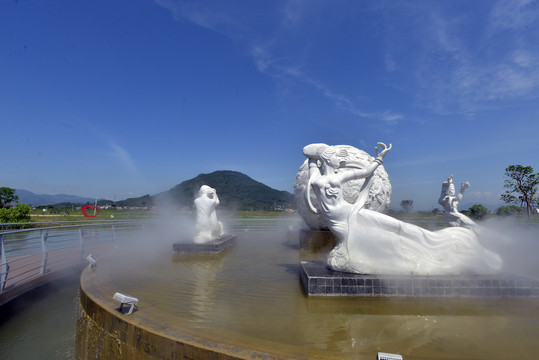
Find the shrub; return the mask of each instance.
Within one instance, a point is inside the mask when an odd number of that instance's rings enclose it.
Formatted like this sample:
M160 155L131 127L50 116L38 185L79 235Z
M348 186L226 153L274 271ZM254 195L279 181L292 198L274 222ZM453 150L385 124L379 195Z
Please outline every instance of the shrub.
M485 206L478 204L476 204L469 208L469 216L473 219L478 220L482 219L487 215L488 211L488 210Z
M19 204L14 207L8 208L0 208L0 223L7 223L26 222L30 221L30 211L31 209L29 205L25 204Z
M496 214L502 216L506 216L515 215L522 212L522 208L516 205L509 205L507 206L502 206L497 209Z

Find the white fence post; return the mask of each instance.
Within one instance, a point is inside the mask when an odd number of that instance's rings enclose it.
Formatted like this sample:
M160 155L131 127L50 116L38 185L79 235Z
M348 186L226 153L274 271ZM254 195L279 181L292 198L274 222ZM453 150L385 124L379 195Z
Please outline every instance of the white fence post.
M40 274L44 274L47 262L48 254L47 250L46 243L48 237L49 229L48 230L47 228L45 233L42 229L41 232L41 244L42 262L40 270Z
M102 246L113 245L127 236L122 236L122 232L129 230L130 234L140 232L139 228L140 224L133 222L123 222L119 225L116 221L112 224L83 224L53 227L53 223L46 228L40 228L4 231L0 231L0 293L5 290L8 277L17 286L45 274L55 270L58 263L71 263L71 260L76 260L76 247L80 247L80 256L82 261L86 252ZM108 225L112 226L112 242L105 229ZM49 248L54 251L49 259L48 254ZM49 247L48 241L48 235L51 235L51 242ZM0 224L0 229L4 228L6 224ZM22 265L18 266L16 262L21 261ZM75 230L78 226L78 238ZM87 240L89 249L85 249ZM63 249L68 249L63 253ZM85 232L89 229L90 233Z
M4 290L5 286L5 285L9 271L9 264L7 263L7 259L5 251L4 242L4 235L0 233L0 259L1 263L0 270L0 291Z
M83 230L82 226L79 226L79 233L80 251L80 259L82 260L84 257L84 250L85 252L84 245Z

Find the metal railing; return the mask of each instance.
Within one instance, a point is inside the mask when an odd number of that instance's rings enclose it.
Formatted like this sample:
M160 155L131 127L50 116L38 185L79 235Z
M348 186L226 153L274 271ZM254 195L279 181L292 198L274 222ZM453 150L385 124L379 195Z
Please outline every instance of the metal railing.
M0 294L6 290L24 284L53 271L65 269L85 261L85 257L92 253L104 253L117 241L121 240L132 234L134 229L143 226L143 222L127 221L117 221L113 222L99 222L70 224L66 223L50 223L43 227L28 229L0 231ZM8 229L10 224L0 224L0 228Z
M108 224L113 223L111 220L70 220L68 221L53 221L27 222L5 223L0 223L0 233L11 230L24 229L31 229L49 227L67 225L94 225L100 223L104 224ZM128 220L124 221L114 221L114 223L118 223L132 222L135 220Z

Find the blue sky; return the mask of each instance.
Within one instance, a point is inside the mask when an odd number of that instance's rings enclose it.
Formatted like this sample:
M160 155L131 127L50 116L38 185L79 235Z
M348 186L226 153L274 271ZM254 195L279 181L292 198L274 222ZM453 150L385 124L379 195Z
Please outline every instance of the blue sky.
M452 173L456 183L470 181L463 203L497 204L503 190L504 170L510 164L530 165L539 172L539 1L276 1L183 1L179 0L79 1L16 1L0 3L0 116L3 162L0 172L0 185L49 194L63 193L117 200L164 191L199 174L222 170L237 170L274 188L292 192L296 173L303 161L302 148L312 142L353 145L372 154L377 141L394 144L384 163L393 185L392 208L399 208L400 200L413 199L415 211L436 208L442 182Z

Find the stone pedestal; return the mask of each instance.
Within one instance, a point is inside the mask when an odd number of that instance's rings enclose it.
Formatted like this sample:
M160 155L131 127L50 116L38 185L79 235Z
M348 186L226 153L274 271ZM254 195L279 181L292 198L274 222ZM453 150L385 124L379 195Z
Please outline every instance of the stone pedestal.
M324 248L328 248L330 250L334 248L338 241L338 239L331 231L327 230L318 230L304 229L300 231L299 241L300 243L300 249L308 251L318 251Z
M539 297L539 280L525 277L506 274L492 275L479 275L431 276L375 275L346 273L329 270L324 262L318 261L300 261L300 277L303 288L308 295L325 296L383 296L387 297L400 296L433 297Z
M219 253L223 251L233 245L237 236L235 235L225 235L220 238L209 242L200 244L194 243L182 243L178 242L173 244L173 248L174 252L181 253Z

